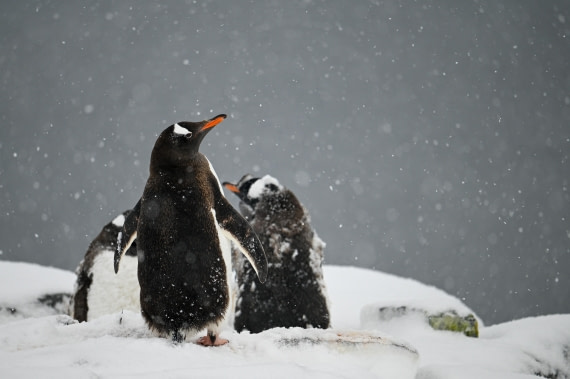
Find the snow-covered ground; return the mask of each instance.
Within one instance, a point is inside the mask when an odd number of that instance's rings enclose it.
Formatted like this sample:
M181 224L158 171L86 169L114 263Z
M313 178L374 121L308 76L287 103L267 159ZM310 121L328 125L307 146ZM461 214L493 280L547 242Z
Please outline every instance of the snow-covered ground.
M413 313L385 321L374 310L390 306L424 310L431 313L453 310L462 315L474 313L459 300L436 288L424 285L416 281L374 271L351 267L325 266L324 272L329 292L333 330L275 329L258 334L238 333L228 330L221 335L231 341L227 346L207 348L189 342L179 345L150 335L139 314L127 311L102 317L79 324L37 299L47 294L72 293L75 277L71 272L31 264L0 261L0 378L56 377L61 378L127 377L177 378L182 377L286 378L297 377L324 378L491 378L570 377L570 315L555 315L519 320L487 327L479 320L480 338L471 338L458 333L432 330L421 313Z

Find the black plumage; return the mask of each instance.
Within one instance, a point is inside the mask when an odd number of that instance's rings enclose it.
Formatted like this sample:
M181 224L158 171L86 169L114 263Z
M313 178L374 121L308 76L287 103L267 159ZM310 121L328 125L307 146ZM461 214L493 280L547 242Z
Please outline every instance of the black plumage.
M141 289L140 298L142 314L148 326L162 336L168 336L177 342L185 339L186 335L198 333L201 329L208 329L208 335L199 341L207 345L219 344L221 340L216 338L226 317L231 303L228 279L231 268L229 243L226 238L231 239L252 262L261 279L265 280L267 265L262 246L246 220L230 205L223 195L221 186L207 158L199 152L200 143L211 128L223 120L226 116L220 115L202 122L180 122L169 127L158 137L151 155L150 174L141 198L125 222L119 248L115 257L115 271L118 270L121 253L136 239L139 260L138 275Z
M276 327L306 327L326 328L330 326L330 316L325 285L322 272L322 267L324 243L320 240L311 226L308 212L291 191L281 186L277 180L269 176L254 178L250 175L246 175L235 185L227 182L223 184L240 198L239 208L261 240L268 259L268 280L261 286L250 264L237 255L234 257L238 283L238 297L236 308L234 326L238 331L247 330L254 333Z

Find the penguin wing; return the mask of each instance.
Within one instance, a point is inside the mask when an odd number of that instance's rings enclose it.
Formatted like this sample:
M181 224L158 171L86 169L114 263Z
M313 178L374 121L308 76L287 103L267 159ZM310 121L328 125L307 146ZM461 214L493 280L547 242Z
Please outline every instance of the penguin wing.
M141 204L140 198L139 200L133 209L126 218L121 231L117 237L117 249L114 255L114 270L116 274L119 269L119 264L122 257L125 253L131 246L135 240L137 236L137 230Z
M77 273L76 287L75 292L73 295L71 304L70 311L72 317L80 322L87 321L88 311L88 292L92 282L92 274L91 276L83 266ZM79 265L82 266L83 262Z
M216 220L225 237L232 241L251 263L257 274L261 283L265 282L267 276L268 266L267 259L261 243L249 224L231 205L221 194L216 201L214 207Z

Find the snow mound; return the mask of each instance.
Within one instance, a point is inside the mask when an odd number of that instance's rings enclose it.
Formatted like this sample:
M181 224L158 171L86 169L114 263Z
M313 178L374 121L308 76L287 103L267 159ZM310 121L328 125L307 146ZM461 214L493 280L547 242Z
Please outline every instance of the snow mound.
M474 313L459 300L442 291L415 281L369 270L350 267L324 266L324 276L329 291L333 329L275 328L258 334L240 333L225 329L220 336L230 340L230 344L216 348L206 348L193 343L198 336L186 343L174 344L169 340L153 337L139 313L127 311L106 315L89 322L78 323L65 314L46 316L44 311L27 313L26 318L9 317L0 324L0 361L2 365L2 377L45 377L80 378L103 377L194 377L217 378L222 377L249 378L264 377L281 378L300 377L323 378L416 378L420 379L477 378L515 379L537 377L570 378L570 315L554 315L518 320L488 327L480 327L480 338L471 338L458 333L431 329L421 314L415 313L381 322L369 320L360 324L360 314L371 304L389 304L393 306L420 307L435 311L450 309L463 313ZM37 303L37 297L51 293L72 292L75 278L73 273L35 265L0 261L0 304L23 305Z
M34 300L43 295L57 293L71 293L75 280L75 274L69 271L28 263L18 262L0 261L0 302L5 304L10 303L15 304Z
M356 267L330 266L323 266L325 280L332 298L331 314L333 327L340 328L361 328L360 312L364 305L375 307L398 307L405 306L411 309L421 309L433 314L453 310L461 315L474 314L480 326L484 326L482 322L471 309L458 299L435 287L426 285L413 279L404 278L385 273ZM344 311L347 307L354 310L350 312Z
M417 368L418 356L415 350L404 342L394 342L380 333L370 334L354 331L337 332L330 330L294 328L290 329L278 328L257 334L226 332L221 335L231 341L228 345L216 348L205 348L192 343L174 344L169 340L153 337L146 327L140 314L127 311L120 314L103 316L89 322L79 323L64 315L21 320L0 326L0 359L4 363L3 372L9 377L18 377L24 373L32 375L41 372L44 377L55 375L63 368L64 377L116 376L127 375L147 377L165 376L172 377L263 377L270 369L274 378L287 378L293 375L325 377L335 376L335 372L358 373L360 377L399 378L414 378Z
M71 272L55 268L47 267L29 263L11 262L1 261L0 266L0 324L23 318L43 316L66 312L69 300L75 280L75 275Z
M552 315L521 319L489 327L482 330L481 336L487 343L499 346L503 350L501 355L508 356L511 361L510 368L517 367L521 372L530 371L549 378L570 378L570 315ZM487 359L493 359L488 355Z

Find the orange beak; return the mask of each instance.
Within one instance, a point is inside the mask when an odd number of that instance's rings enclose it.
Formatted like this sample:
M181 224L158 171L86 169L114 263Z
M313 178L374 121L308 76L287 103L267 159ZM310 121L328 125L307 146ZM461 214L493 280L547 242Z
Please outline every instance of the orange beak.
M218 115L206 122L206 123L202 128L200 131L203 131L211 128L217 125L223 121L227 116L228 115L223 114L219 114L221 115Z
M239 194L240 192L237 186L233 184L228 182L224 182L223 185L223 186L229 190L234 193Z

